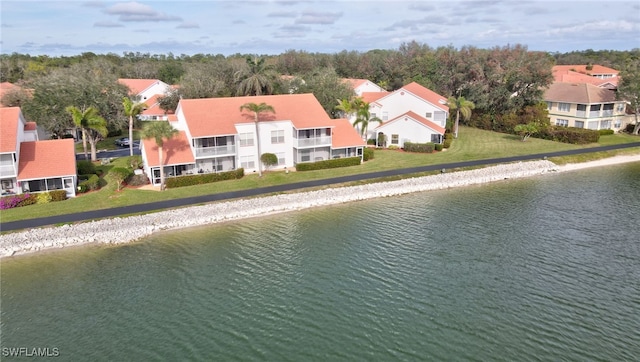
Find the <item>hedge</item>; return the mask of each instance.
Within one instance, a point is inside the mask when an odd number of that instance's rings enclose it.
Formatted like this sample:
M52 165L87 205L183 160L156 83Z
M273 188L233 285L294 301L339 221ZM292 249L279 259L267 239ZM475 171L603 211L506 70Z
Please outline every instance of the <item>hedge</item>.
M568 127L561 127L551 126L540 130L536 136L543 139L566 143L573 144L586 144L599 142L600 133L596 130L592 130L580 128Z
M373 148L365 147L363 151L363 161L368 161L374 158L374 150Z
M429 153L433 153L435 149L435 147L434 143L419 143L405 142L404 145L404 150L407 152Z
M228 180L239 179L244 176L244 169L242 168L236 169L238 170L217 173L199 174L169 178L165 179L165 186L168 188L173 188L205 184Z
M82 160L77 162L77 173L80 175L84 175L95 174L96 172L96 168L94 164L90 161Z
M453 134L451 133L445 133L444 141L443 144L443 148L450 148L451 145L453 140Z
M296 171L308 171L324 169L336 168L353 166L362 164L360 157L350 157L348 158L343 158L328 160L314 162L308 163L300 163L296 165ZM365 151L367 150L365 147Z
M443 144L435 144L435 150L438 151L442 151L443 149Z
M604 135L613 135L615 133L614 130L610 129L602 129L598 131L601 136Z
M67 195L65 190L55 190L53 191L29 194L25 194L15 195L3 197L0 200L0 209L8 209L16 207L21 207L36 204L46 203L67 200Z
M100 179L97 174L93 174L89 175L82 175L78 177L83 178L87 178L86 180L79 183L78 188L78 192L81 193L99 189L100 185Z

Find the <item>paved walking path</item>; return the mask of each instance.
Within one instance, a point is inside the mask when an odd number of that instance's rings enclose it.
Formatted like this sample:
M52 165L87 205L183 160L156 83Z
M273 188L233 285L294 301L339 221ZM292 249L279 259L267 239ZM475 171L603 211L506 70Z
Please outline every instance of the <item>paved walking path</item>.
M5 231L19 230L62 223L69 223L121 216L128 214L141 213L218 201L251 197L266 194L290 191L301 189L393 176L440 170L444 170L467 167L541 159L548 157L564 156L629 148L640 147L640 142L631 143L539 154L498 158L468 161L383 171L301 182L251 189L177 199L106 209L89 211L78 213L0 223L0 230Z

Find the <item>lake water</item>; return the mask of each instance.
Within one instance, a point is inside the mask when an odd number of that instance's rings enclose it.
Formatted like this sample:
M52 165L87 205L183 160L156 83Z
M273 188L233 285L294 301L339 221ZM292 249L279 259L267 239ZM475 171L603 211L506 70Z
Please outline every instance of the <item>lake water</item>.
M2 260L1 271L1 360L9 360L9 348L38 348L59 354L58 360L217 360L268 361L475 360L479 361L570 360L637 361L640 355L640 163L501 182L480 186L379 199L158 234L139 243L115 247L89 246Z

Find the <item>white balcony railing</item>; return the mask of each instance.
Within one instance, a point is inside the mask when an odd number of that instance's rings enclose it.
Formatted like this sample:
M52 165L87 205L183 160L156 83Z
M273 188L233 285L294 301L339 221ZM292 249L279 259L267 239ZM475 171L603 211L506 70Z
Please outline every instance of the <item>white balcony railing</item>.
M586 117L586 111L582 111L578 110L577 112L576 110L576 116L579 117L584 117L582 118Z
M12 165L1 165L0 168L0 176L5 177L17 176L16 175L15 167Z
M299 148L303 147L322 146L330 146L332 143L332 137L330 136L325 136L323 137L318 137L308 138L298 139L297 143L297 147Z
M196 148L196 157L207 157L214 156L231 155L235 154L236 150L235 145L225 145L227 146L204 147L200 147Z
M590 111L589 114L589 118L596 118L600 117L600 111Z
M613 116L613 110L603 110L602 115L604 117Z

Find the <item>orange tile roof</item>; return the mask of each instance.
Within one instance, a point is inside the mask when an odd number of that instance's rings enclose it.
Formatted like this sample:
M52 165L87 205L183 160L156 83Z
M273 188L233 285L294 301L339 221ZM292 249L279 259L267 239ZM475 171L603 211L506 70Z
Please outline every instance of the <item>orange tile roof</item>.
M441 134L445 134L445 129L437 124L421 116L412 111L409 111L405 113L376 127L376 129L380 128L396 121L407 116L421 123L431 129Z
M17 148L17 138L19 122L21 110L19 107L2 107L0 110L0 152L16 152Z
M141 113L144 115L164 115L164 111L160 107L158 98L163 95L159 94L157 94L152 96L143 102L147 105L147 106L143 112Z
M587 70L587 65L557 65L553 66L552 71L574 71L579 73L588 74L619 74L619 71L614 69L596 64L597 65L593 65L591 70Z
M26 180L76 175L76 168L75 147L73 139L61 139L57 140L51 140L22 142L20 145L20 156L18 168L18 180Z
M332 123L334 127L332 134L332 148L336 149L337 148L352 147L361 146L365 146L366 144L361 137L347 119L333 119Z
M237 124L253 122L253 114L247 111L240 111L240 107L247 103L259 104L263 102L274 107L275 113L261 113L261 121L290 120L296 129L330 127L331 122L329 117L313 94L287 94L281 95L213 98L201 99L181 99L178 107L183 112L192 137L200 137L236 134L237 130L234 125Z
M173 165L194 163L195 159L190 147L190 144L184 131L180 131L177 135L170 139L164 141L163 150L163 162L165 166L169 165ZM148 166L153 167L158 167L160 164L159 159L158 148L154 139L143 139L143 148L146 155Z
M347 78L343 78L342 81L350 85L352 89L354 89L367 82L369 80L365 79Z
M158 81L157 79L119 79L118 81L122 84L126 85L130 90L132 94L137 95L144 91Z
M598 87L594 85L586 83L572 83L554 82L547 89L544 94L544 101L588 104L593 103L616 102L616 96L615 91L606 88Z
M35 131L37 129L37 125L36 122L26 122L25 127L24 125L24 130L27 131Z
M447 98L442 96L423 86L415 82L413 82L404 86L395 92L401 91L403 89L418 96L423 99L436 106L448 112L450 110L446 104Z
M587 83L595 85L601 87L610 84L613 86L617 87L619 78L618 77L602 79L573 71L569 70L553 70L554 81L558 82L573 83Z
M361 96L360 96L365 102L370 103L371 103L375 102L391 93L388 92L363 92Z

